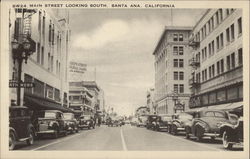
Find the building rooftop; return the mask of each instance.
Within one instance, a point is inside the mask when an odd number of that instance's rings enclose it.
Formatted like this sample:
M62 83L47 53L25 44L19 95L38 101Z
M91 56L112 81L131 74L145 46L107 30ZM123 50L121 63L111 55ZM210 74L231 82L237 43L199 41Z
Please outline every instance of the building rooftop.
M165 36L167 31L172 30L181 30L185 31L185 30L189 31L193 30L193 27L189 26L165 26L165 27L161 36L154 51L153 50L153 55L155 55L155 54L163 40Z

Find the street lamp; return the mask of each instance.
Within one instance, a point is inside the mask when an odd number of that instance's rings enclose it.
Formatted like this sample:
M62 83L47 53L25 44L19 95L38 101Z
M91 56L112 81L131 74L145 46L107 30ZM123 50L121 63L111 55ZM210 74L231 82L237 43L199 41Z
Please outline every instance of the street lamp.
M20 35L20 42L18 42L15 38L11 43L11 44L13 56L14 64L16 60L18 64L18 75L17 79L18 84L17 89L17 105L20 105L21 91L21 86L20 86L22 82L21 77L22 67L22 63L24 59L26 64L27 62L27 60L30 55L35 51L35 43L29 36L25 35Z

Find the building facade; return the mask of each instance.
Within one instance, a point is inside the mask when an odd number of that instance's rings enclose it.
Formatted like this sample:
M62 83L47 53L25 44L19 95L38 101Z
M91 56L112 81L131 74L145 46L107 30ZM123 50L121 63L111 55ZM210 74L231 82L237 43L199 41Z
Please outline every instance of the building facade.
M190 108L204 107L208 106L223 107L229 104L236 107L241 105L243 100L243 65L242 32L242 9L208 9L193 29L190 39L190 45L193 49L193 56L190 60L190 64L193 68L190 80L190 85L192 92L192 96L190 100Z
M149 108L150 112L150 114L156 114L155 100L154 89L155 88L152 88L148 90L147 93L147 107Z
M35 42L35 51L31 54L27 60L27 65L23 61L21 76L21 80L24 82L30 82L34 83L34 88L21 88L21 100L20 105L24 105L34 109L57 109L66 110L68 106L68 83L67 68L70 40L69 18L67 11L65 11L54 9L11 9L9 13L10 24L9 27L10 47L11 49L13 41L22 42L23 37L27 37L27 36ZM10 75L10 81L17 81L18 77L18 64L14 58L13 52L10 48L10 63L9 69ZM12 104L15 104L17 99L17 88L10 88L10 99Z
M191 56L191 49L188 45L189 37L191 33L192 27L166 27L153 53L155 57L155 97L157 108L157 114L172 114L179 111L183 111L189 109L188 105L190 96L190 91L188 81L189 76L191 69L188 62Z
M74 110L74 111L77 115L77 117L84 114L87 115L91 115L94 113L94 109L92 104L93 100L93 96L87 88L85 87L80 83L74 83L70 82L69 85L69 107Z

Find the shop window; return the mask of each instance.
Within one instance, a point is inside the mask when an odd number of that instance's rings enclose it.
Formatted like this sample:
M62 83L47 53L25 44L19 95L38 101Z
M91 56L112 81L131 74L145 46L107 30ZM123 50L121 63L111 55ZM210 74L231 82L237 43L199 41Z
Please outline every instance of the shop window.
M238 88L236 87L234 88L229 88L227 91L227 96L228 100L231 100L239 98L238 97L237 92L238 94Z
M57 101L60 102L60 91L59 90L55 88L54 98L56 102Z
M217 94L217 102L225 101L226 99L226 94L225 90L220 90L222 91L218 91Z
M243 98L243 86L240 86L239 89L239 98Z
M50 99L53 99L54 96L53 87L52 87L48 85L46 85L46 97Z
M39 96L44 97L44 83L36 79L34 79L34 86L35 84L34 90L34 94Z
M209 96L209 103L211 104L216 103L216 93L214 92L212 93L210 93Z
M202 104L204 104L204 105L208 104L208 95L206 94L204 95L202 95Z

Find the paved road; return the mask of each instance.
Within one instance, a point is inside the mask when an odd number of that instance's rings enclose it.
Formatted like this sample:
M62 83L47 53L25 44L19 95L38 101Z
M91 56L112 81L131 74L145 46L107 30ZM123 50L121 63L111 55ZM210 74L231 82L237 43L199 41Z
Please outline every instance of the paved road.
M103 125L95 129L89 130L83 130L78 133L70 135L56 139L44 138L35 142L33 146L27 146L23 144L17 147L18 150L40 150L38 151L47 150L74 150L97 151L95 150L104 151L167 151L225 151L225 149L223 148L220 140L216 140L212 142L206 138L201 142L196 142L195 139L191 139L187 140L183 135L174 136L165 132L158 132L150 130L143 128L134 127L127 125L120 127L108 127ZM239 147L234 150L243 150Z

